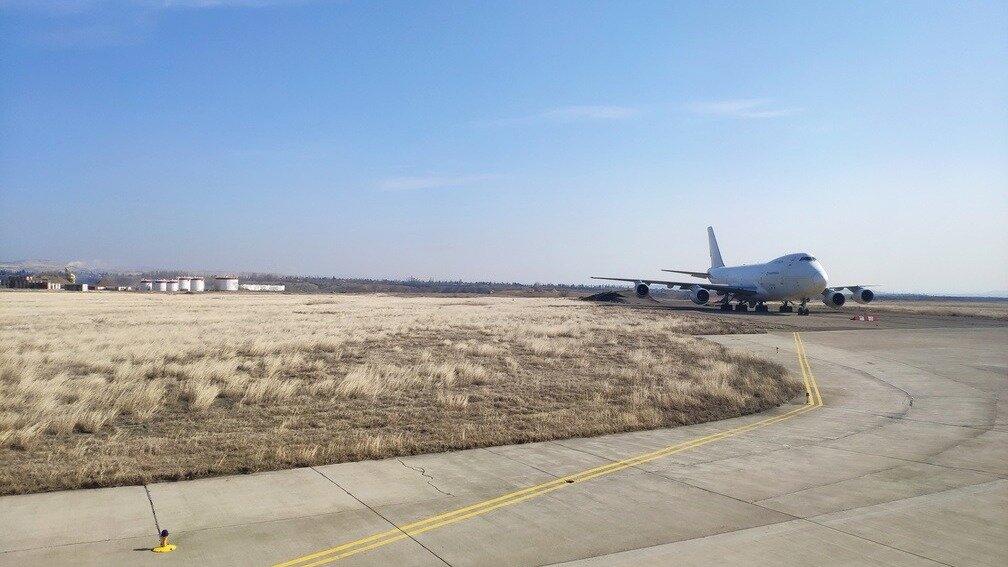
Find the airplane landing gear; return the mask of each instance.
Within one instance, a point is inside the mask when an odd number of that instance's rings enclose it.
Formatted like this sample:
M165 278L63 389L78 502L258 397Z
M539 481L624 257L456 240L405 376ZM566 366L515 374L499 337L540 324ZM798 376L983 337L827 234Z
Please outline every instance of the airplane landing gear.
M784 302L779 308L779 312L782 313L790 313L794 310L792 306L788 302Z
M757 312L761 312L765 313L768 312L768 307L765 303L761 302L759 302L755 307L755 311Z
M742 311L747 312L748 310L748 305L744 302L741 301L737 303L735 307L735 311Z
M732 305L728 302L727 301L720 304L720 309L724 311L731 311L732 309Z
M806 305L808 300L806 299L802 299L801 304L798 309L797 313L799 314L797 315L803 315L807 316L809 314L809 310Z

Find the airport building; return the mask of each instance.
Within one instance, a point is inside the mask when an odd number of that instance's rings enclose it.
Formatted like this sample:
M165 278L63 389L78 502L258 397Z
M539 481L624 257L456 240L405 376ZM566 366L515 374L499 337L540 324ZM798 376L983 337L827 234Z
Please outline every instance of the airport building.
M61 278L49 276L36 276L25 275L21 276L9 276L6 283L7 287L17 289L32 289L59 290L69 283L69 282Z
M281 284L240 284L239 288L242 290L251 291L281 292L285 291L285 285Z
M221 291L239 291L239 282L237 277L230 276L215 277L216 290Z

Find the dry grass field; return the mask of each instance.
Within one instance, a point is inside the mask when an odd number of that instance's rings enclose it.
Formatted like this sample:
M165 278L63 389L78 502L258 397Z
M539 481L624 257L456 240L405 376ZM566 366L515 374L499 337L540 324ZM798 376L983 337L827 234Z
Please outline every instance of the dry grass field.
M871 303L867 310L878 312L904 313L920 315L937 316L972 317L1001 320L1008 320L1008 301L960 301L938 300L895 300L883 298L877 302ZM847 310L856 310L862 306L853 304Z
M801 388L782 367L747 354L733 353L690 334L753 331L753 324L684 314L605 309L566 299L216 294L190 295L6 291L0 299L0 494L140 483L597 434L700 422L764 410L800 394Z

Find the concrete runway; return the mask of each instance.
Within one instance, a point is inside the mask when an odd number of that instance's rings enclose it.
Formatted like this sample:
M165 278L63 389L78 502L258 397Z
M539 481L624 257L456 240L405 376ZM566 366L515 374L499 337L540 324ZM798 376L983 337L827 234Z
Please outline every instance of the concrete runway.
M730 347L757 352L787 365L796 376L803 376L799 346L803 342L813 380L810 405L801 400L762 414L697 426L183 482L0 498L0 565L310 565L712 565L1008 565L1008 419L1003 401L1008 399L1008 327L952 324L926 328L801 331L799 343L790 332L710 337ZM157 528L169 528L179 549L169 554L151 554ZM810 329L814 316L800 319ZM824 404L817 406L816 386Z

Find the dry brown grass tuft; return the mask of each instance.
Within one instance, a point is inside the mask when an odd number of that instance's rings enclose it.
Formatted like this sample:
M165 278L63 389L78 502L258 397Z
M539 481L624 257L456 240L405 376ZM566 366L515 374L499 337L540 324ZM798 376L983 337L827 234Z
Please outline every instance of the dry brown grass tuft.
M801 391L782 367L688 335L735 330L721 319L652 310L609 309L565 299L342 296L320 299L313 296L105 294L0 292L0 494L178 479L689 424L759 411L781 403Z
M464 408L468 405L469 399L467 394L453 394L442 391L437 394L437 401L442 405L449 408L455 408L459 409Z
M187 402L189 408L196 411L203 411L208 409L217 398L221 390L219 386L205 379L194 379L184 382L180 387L181 395L181 399Z

